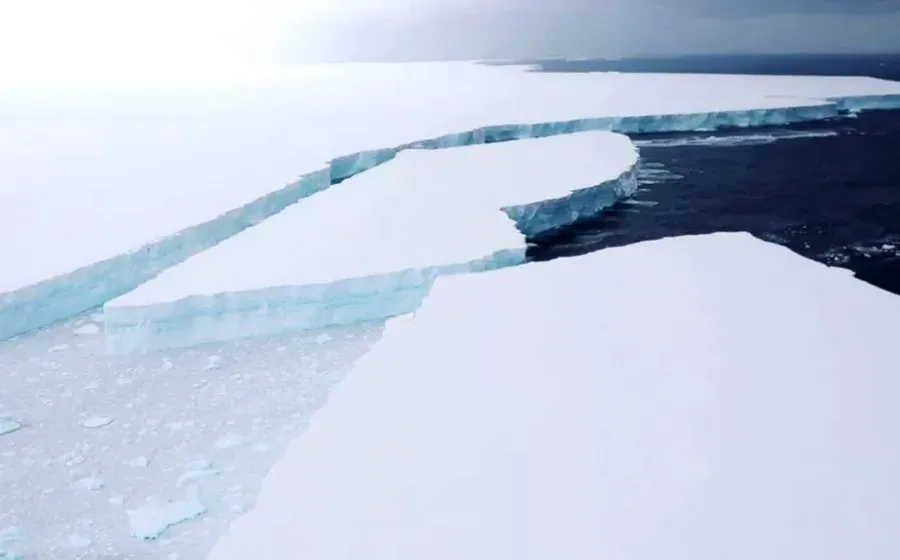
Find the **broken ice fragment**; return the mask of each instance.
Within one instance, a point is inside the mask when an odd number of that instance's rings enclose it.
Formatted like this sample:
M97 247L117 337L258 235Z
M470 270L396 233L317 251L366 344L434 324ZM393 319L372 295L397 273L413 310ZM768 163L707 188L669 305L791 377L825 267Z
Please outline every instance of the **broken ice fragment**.
M328 334L327 333L323 333L319 335L318 335L316 339L316 343L319 344L323 344L331 341L332 337Z
M137 456L127 461L127 464L133 467L138 467L140 468L149 466L149 460L144 456Z
M107 426L113 422L113 418L108 416L92 416L87 418L82 422L83 426L90 429L94 429L103 427Z
M178 501L162 503L157 500L152 500L139 508L127 511L127 514L132 536L144 540L152 540L157 538L168 528L175 525L198 517L206 513L207 509L195 498L184 501Z
M14 525L0 531L0 560L23 560L23 556L8 547L10 545L19 539L19 531Z
M0 418L0 436L8 434L17 431L23 427L20 421L9 418Z
M100 332L100 328L96 324L92 323L88 323L74 329L73 334L81 336L92 335L98 334Z
M102 489L104 485L103 481L95 477L86 477L79 480L72 484L73 488L81 490L85 490L96 491Z

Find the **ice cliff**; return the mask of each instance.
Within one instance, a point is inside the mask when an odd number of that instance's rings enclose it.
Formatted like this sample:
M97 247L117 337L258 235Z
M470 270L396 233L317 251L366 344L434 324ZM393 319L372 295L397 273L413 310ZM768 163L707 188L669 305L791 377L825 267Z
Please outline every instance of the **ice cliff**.
M543 137L590 130L604 130L633 134L769 126L834 118L851 111L900 107L900 94L842 96L812 103L809 97L785 98L784 107L688 113L608 117L600 116L545 122L524 122L516 124L497 124L452 132L435 137L411 138L407 142L334 157L320 169L307 174L290 184L211 219L146 243L141 247L29 285L11 288L0 294L0 340L15 336L101 305L136 288L165 270L280 212L287 207L342 180L390 160L399 153L410 148L435 149L527 138Z

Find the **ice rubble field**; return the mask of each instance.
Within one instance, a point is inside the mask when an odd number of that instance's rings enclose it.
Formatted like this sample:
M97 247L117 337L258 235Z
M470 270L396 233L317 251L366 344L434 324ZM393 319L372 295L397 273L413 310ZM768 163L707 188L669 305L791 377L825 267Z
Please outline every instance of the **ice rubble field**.
M257 71L238 76L203 74L162 83L156 75L142 81L136 73L120 83L69 85L66 99L54 97L51 83L4 87L0 96L0 112L6 120L0 134L0 166L4 171L0 192L0 234L9 239L28 239L28 243L11 243L0 246L0 340L98 306L133 289L165 269L229 237L342 178L386 160L410 145L432 148L479 143L492 139L542 136L588 129L605 129L622 132L680 131L737 126L754 126L830 118L848 110L900 106L900 83L864 78L622 74L541 74L514 67L488 67L465 62L397 65L372 64L303 66L287 71Z
M649 558L671 560L788 558L895 559L900 551L896 522L900 515L900 446L891 427L897 424L896 395L900 387L893 347L900 317L900 298L747 234L716 234L649 242L575 258L479 274L439 278L418 314L389 321L382 339L356 365L265 480L254 508L234 523L213 550L210 560L317 558L419 559L500 558Z
M103 317L87 315L0 345L0 417L21 422L20 429L0 436L0 560L5 552L22 554L25 560L189 560L205 558L215 541L235 516L252 506L261 480L333 386L340 381L354 360L380 336L381 325L368 325L218 344L145 356L105 357L102 335L95 332Z
M108 349L120 352L192 345L204 342L378 320L416 310L437 275L477 271L525 263L526 239L587 217L636 191L637 152L630 139L620 134L594 131L554 137L432 151L413 150L402 153L395 160L354 177L170 269L135 290L104 305Z

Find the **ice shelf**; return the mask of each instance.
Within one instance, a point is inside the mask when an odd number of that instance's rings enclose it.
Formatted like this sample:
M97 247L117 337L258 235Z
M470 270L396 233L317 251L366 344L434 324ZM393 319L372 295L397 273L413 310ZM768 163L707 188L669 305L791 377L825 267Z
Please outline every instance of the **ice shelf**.
M382 163L410 146L434 148L598 129L632 133L762 126L831 118L851 110L900 107L900 83L868 78L637 74L549 74L523 71L522 67L491 67L468 63L313 65L275 71L231 72L215 75L200 69L169 81L135 70L126 79L100 84L5 84L0 90L0 170L0 236L17 241L0 244L0 340L97 306L131 290L167 268L218 243L340 179Z
M513 266L525 262L526 237L550 231L595 213L636 191L637 150L627 136L609 132L595 131L560 136L436 151L408 150L383 166L355 176L182 263L104 306L107 347L112 352L159 349L302 329L310 329L386 318L416 310L436 276Z
M641 558L688 560L791 558L894 560L900 552L896 521L900 516L900 443L888 427L898 424L895 342L900 306L895 296L747 234L715 234L642 243L583 256L480 274L440 278L417 314L389 321L383 339L358 363L266 478L255 508L233 523L209 556L210 560L317 558L417 559L504 558L554 559Z

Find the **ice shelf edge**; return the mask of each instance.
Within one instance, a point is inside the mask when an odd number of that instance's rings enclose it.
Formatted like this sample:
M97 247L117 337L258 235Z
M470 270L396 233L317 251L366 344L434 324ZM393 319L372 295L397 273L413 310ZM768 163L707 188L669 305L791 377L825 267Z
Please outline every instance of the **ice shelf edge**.
M825 100L816 104L778 108L679 114L588 118L546 123L495 125L414 141L398 146L364 151L335 158L322 169L302 176L297 181L205 222L181 230L137 249L13 291L0 294L0 341L42 327L94 308L130 291L167 269L278 213L287 207L339 181L388 161L401 151L408 149L434 149L571 133L590 130L606 130L628 134L679 132L772 126L823 120L839 117L851 111L900 108L900 94L852 96Z

